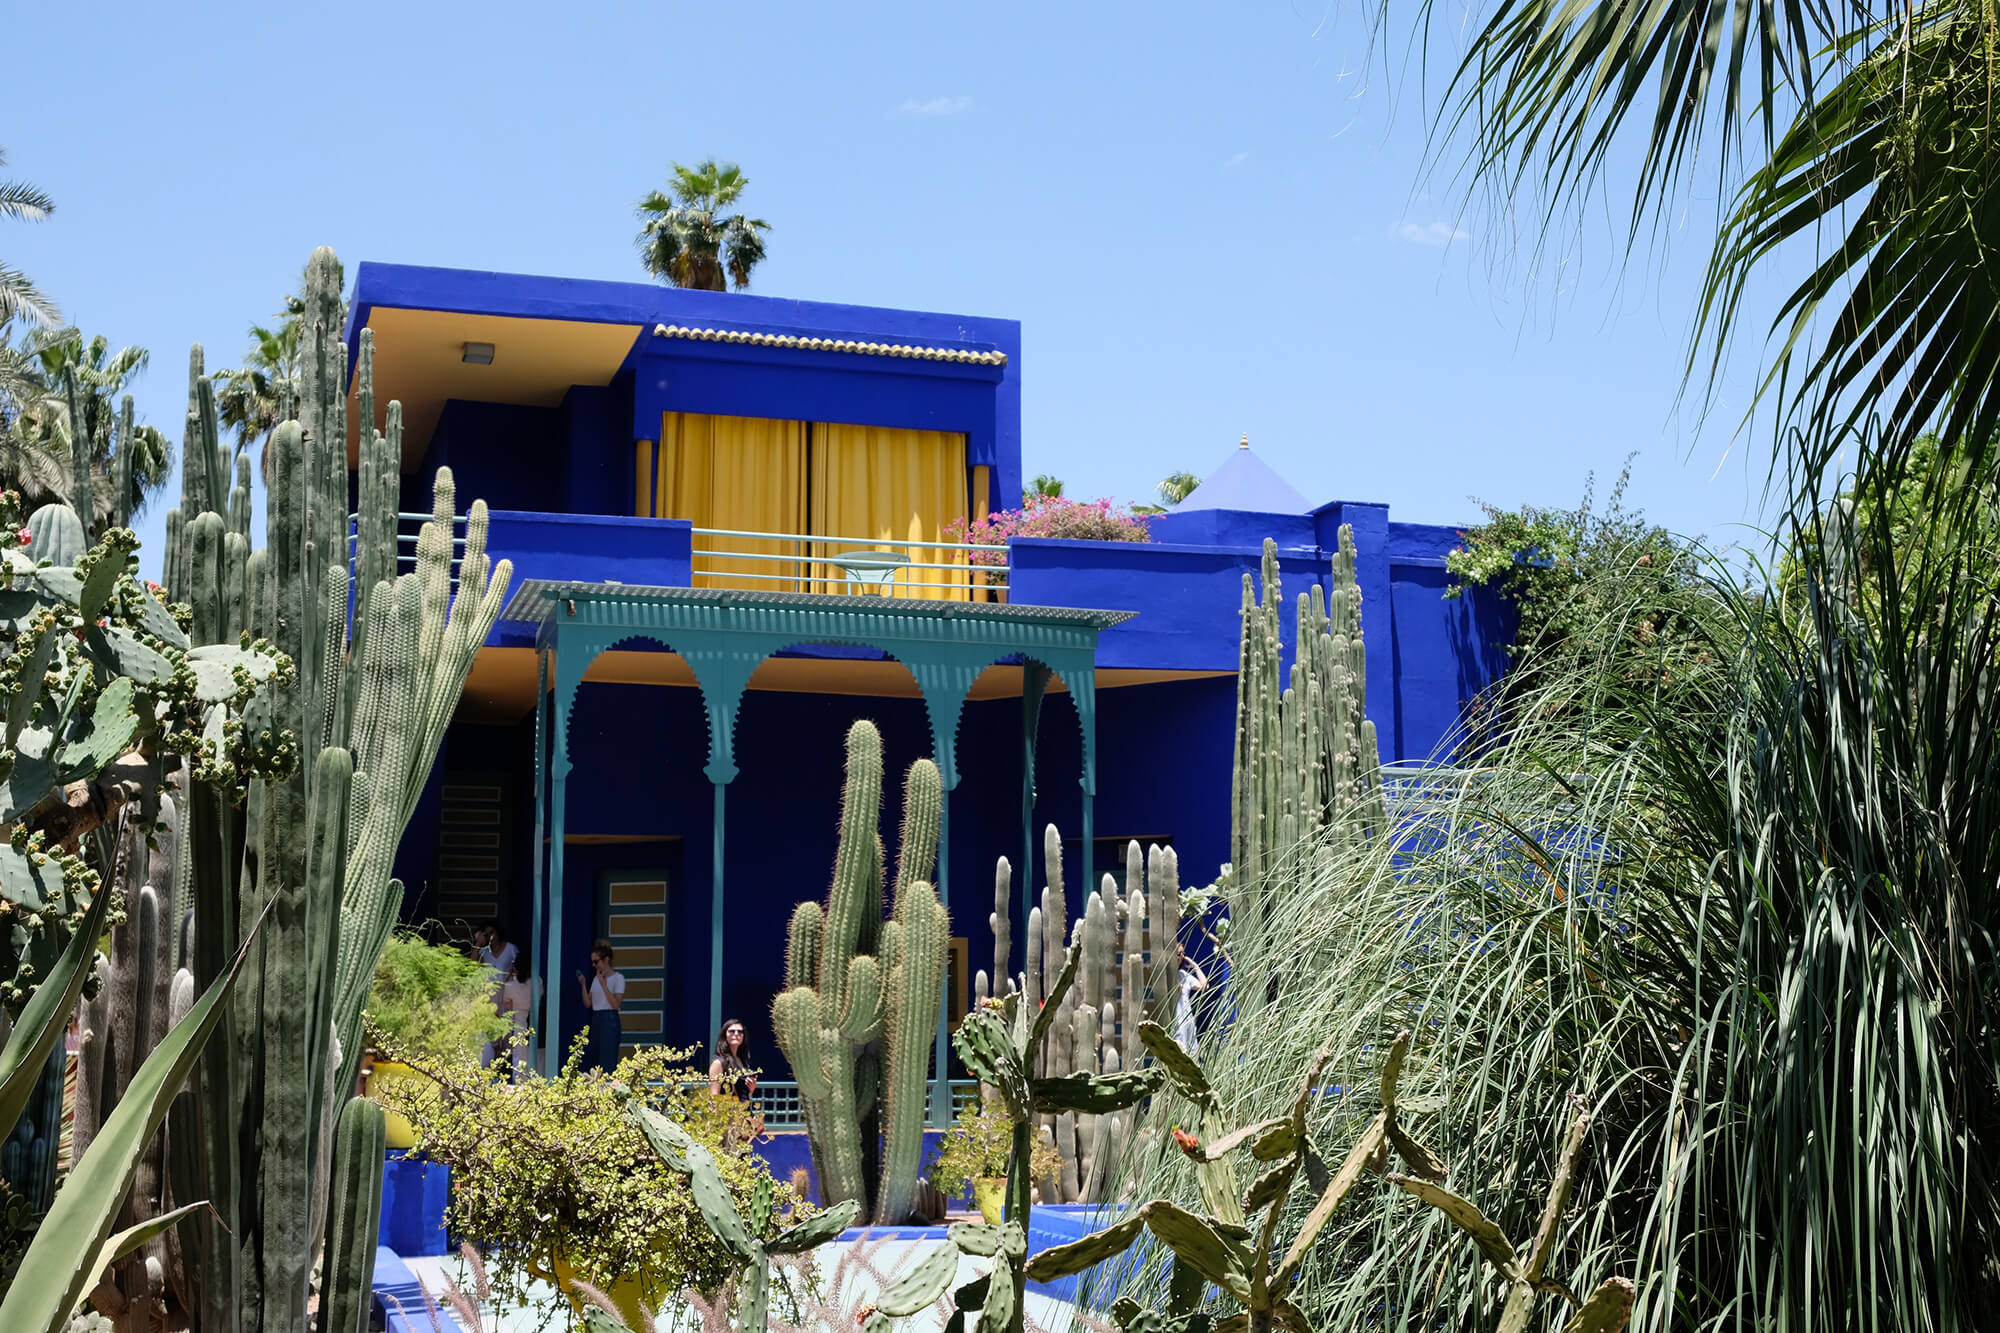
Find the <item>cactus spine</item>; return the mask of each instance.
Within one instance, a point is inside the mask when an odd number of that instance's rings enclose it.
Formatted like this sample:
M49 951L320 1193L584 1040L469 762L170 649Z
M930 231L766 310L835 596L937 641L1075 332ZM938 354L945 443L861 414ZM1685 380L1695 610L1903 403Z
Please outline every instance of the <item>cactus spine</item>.
M1361 627L1361 600L1351 526L1342 525L1328 584L1298 598L1294 615L1296 659L1288 677L1282 672L1281 587L1276 542L1265 540L1260 601L1251 575L1243 576L1237 717L1232 799L1232 862L1238 886L1260 885L1294 845L1324 827L1337 827L1347 837L1364 837L1386 828L1376 730L1365 714L1366 659Z
M873 723L862 719L850 728L838 848L826 906L800 903L788 928L786 988L773 1000L773 1029L798 1082L823 1197L829 1203L853 1200L867 1214L873 1152L864 1150L861 1122L879 1107L886 1128L873 1219L881 1224L905 1221L915 1198L929 1068L929 1044L936 1024L949 941L949 921L928 881L935 865L942 804L942 778L931 760L917 760L906 777L904 827L890 921L882 922L883 855L879 833L882 769L881 737ZM886 1068L879 1069L875 1045L886 1043Z
M1050 875L1026 929L1026 971L1007 981L1011 869L1003 857L996 870L994 982L982 970L980 995L1000 999L1018 990L1029 1014L1054 1003L1048 1032L1035 1046L1030 1076L1038 1078L1108 1075L1139 1068L1143 1051L1137 1029L1144 1018L1170 1028L1175 1019L1180 992L1175 946L1181 913L1177 860L1171 848L1127 845L1125 887L1109 874L1087 899L1081 917L1068 918L1059 829L1050 824L1044 831L1044 856ZM1039 1182L1049 1202L1099 1202L1115 1171L1115 1160L1129 1116L1080 1108L1066 1112L1042 1111L1035 1130L1053 1141L1064 1166L1056 1179ZM1075 983L1058 989L1057 980L1074 955ZM997 1090L987 1087L985 1097L998 1098Z

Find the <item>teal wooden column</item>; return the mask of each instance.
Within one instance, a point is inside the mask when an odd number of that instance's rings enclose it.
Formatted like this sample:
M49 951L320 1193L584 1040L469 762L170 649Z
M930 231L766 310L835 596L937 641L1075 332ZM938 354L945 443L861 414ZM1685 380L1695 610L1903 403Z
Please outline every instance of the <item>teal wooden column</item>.
M1047 665L1030 659L1023 662L1022 728L1023 776L1021 817L1022 855L1016 874L1020 904L1019 919L1025 923L1034 906L1034 853L1036 842L1034 823L1034 809L1036 798L1035 765L1040 709L1051 672ZM1091 888L1086 867L1086 897ZM995 979L995 994L999 993L999 979Z
M548 968L544 934L546 919L544 893L546 886L545 871L548 787L548 713L549 657L547 650L537 647L538 669L534 737L535 752L534 775L534 821L532 904L532 927L530 937L530 965L543 979L545 1011L547 993L553 989L555 974ZM545 1040L554 1041L554 1034L544 1034ZM540 1028L541 1024L531 1022L531 1026Z
M553 638L556 650L556 684L551 706L554 712L554 742L550 773L548 946L541 964L545 978L544 1019L547 1034L543 1050L543 1073L553 1077L561 1068L564 1050L560 1029L560 999L564 980L570 973L564 953L565 879L564 864L567 780L572 766L568 743L569 723L584 671L604 645L588 634L571 634L566 643L558 621Z
M725 838L727 781L712 780L713 804L712 843L711 955L708 1034L719 1034L722 1026L722 983L725 954L724 939L725 885Z
M1087 660L1072 669L1065 679L1069 687L1081 731L1082 752L1081 797L1082 849L1080 879L1087 894L1094 881L1094 798L1096 793L1095 732L1095 670L1093 661Z

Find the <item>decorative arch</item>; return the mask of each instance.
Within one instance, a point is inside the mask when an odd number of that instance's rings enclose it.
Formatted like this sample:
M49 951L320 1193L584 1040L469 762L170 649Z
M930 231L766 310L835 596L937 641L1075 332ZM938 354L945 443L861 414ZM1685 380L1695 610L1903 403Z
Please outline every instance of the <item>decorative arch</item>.
M703 702L708 731L706 775L713 789L710 1031L721 1022L727 788L739 772L735 759L736 724L751 678L764 661L797 644L824 644L877 649L910 672L922 697L946 796L941 817L938 892L949 903L949 797L960 781L956 750L964 703L981 671L1016 656L1031 665L1024 678L1024 843L1032 840L1034 728L1049 674L1061 674L1072 696L1082 731L1083 846L1092 846L1095 785L1095 650L1098 633L1131 614L1078 609L732 590L582 585L533 580L523 584L502 617L537 622L538 657L534 943L545 958L561 957L564 829L570 729L578 689L592 661L619 643L640 639L659 644L688 663ZM559 1053L559 990L544 989L544 1068L553 1074ZM933 1086L932 1114L940 1123L950 1115L943 1071L947 1037L942 1010L936 1040L939 1075Z

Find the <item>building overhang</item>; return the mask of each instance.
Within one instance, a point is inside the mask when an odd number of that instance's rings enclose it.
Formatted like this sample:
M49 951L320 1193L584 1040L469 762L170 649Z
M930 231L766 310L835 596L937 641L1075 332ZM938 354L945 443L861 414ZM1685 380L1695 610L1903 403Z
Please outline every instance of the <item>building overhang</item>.
M977 378L995 386L1015 381L1020 325L1011 320L679 289L647 283L611 282L366 262L359 264L347 331L350 368L357 362L361 330L373 332L376 402L401 402L404 422L404 468L414 468L425 452L445 404L453 399L544 407L558 406L572 386L607 386L638 360L684 357L693 362L725 358L765 364L776 358L810 373L836 366L842 374ZM994 424L1018 450L1018 408ZM358 423L350 381L350 421Z

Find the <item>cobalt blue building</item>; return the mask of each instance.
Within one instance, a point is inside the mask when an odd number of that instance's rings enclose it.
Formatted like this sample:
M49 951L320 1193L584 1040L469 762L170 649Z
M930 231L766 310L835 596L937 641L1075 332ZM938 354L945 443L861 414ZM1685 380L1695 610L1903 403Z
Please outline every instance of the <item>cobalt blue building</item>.
M768 1077L786 1074L767 1023L792 905L823 896L834 847L845 730L861 716L882 729L892 807L902 768L928 754L946 771L948 831L939 878L954 920L949 1016L964 1012L972 971L989 965L994 862L1010 857L1022 896L1044 883L1039 828L1061 829L1072 910L1131 838L1174 846L1185 883L1207 883L1226 859L1241 580L1275 539L1288 593L1324 576L1340 524L1355 530L1368 654L1367 701L1387 763L1427 763L1502 665L1499 609L1479 597L1444 600L1452 529L1394 522L1384 504L1308 501L1241 444L1145 544L1026 539L975 551L955 542L954 524L1015 503L1021 487L1022 328L1011 320L812 303L741 294L362 263L348 337L373 331L377 394L405 411L405 511L427 511L433 470L450 466L462 505L482 498L492 510L489 550L515 567L510 608L477 660L431 784L398 857L414 917L504 920L547 985L542 1029L572 1039L584 1019L570 980L597 936L613 939L628 980L627 1038L706 1047L721 1017L742 1017Z

